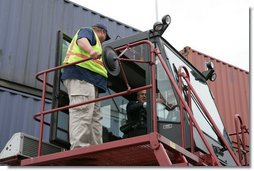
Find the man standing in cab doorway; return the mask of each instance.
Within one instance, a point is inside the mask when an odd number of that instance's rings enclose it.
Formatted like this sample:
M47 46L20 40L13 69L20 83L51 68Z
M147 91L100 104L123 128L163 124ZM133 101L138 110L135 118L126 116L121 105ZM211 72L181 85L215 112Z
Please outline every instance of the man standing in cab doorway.
M103 64L101 56L102 50L102 43L110 39L107 28L102 24L96 24L91 27L83 28L79 29L73 38L69 46L64 60L64 64L75 62L80 60L88 58L93 58L90 60L70 66L64 69L61 78L63 81L64 85L67 89L70 102L70 106L71 105L88 101L97 98L100 92L105 92L107 88L107 71ZM71 145L70 149L98 144L102 144L102 127L101 123L102 117L100 111L100 101L95 103L91 103L69 109L69 140Z

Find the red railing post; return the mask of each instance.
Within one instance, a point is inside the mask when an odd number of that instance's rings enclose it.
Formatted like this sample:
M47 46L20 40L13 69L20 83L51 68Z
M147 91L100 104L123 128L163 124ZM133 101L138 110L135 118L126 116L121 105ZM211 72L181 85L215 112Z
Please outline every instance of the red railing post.
M46 85L47 79L47 75L46 71L43 75L43 81L42 96L41 112L40 114L41 118L40 125L39 142L38 149L38 156L40 156L42 152L42 143L43 135L44 119L44 113L43 113L45 108L45 104L46 92Z
M181 100L179 103L180 118L181 132L181 143L183 148L186 148L185 137L185 133L184 118L185 116L184 115L183 104ZM178 72L178 82L179 80L178 87L180 92L182 92L182 78L181 80L182 75L181 74L183 73L179 73L179 69Z
M242 151L243 151L244 159L245 162L244 163L246 165L248 165L247 158L247 154L245 138L245 130L248 133L246 130L246 128L243 124L243 122L241 116L238 114L236 114L234 119L235 123L236 136L237 142L238 157L241 164L243 165L243 161L242 155L241 151ZM238 135L241 134L242 138L242 144L241 142L240 135ZM239 134L239 127L240 127L241 131ZM242 146L243 150L241 150L241 146ZM239 124L240 122L240 125Z
M183 77L183 78L188 80L189 82L190 80L190 78L188 70L184 67L180 66L178 69L178 79L179 81L178 86L181 92L182 92L182 87L183 85L181 77ZM190 138L191 152L194 153L194 147L193 130L193 123L191 117L189 117L190 121ZM191 90L189 86L187 88L187 94L188 102L187 100L189 108L192 110L191 99ZM184 128L184 124L183 126L184 118L185 117L182 113L183 109L182 102L181 105L180 111L181 115L181 126L183 130ZM185 135L185 130L182 131L183 136L182 134L182 139L184 138L183 135ZM182 73L182 69L184 69L185 73ZM185 148L186 142L184 141L185 142L183 147ZM189 115L191 114L190 112Z

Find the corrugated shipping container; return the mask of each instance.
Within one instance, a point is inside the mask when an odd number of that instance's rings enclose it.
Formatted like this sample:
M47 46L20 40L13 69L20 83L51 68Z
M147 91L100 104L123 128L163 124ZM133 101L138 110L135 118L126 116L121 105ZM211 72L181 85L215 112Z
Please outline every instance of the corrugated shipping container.
M33 96L41 94L40 90L34 93L34 90L41 89L41 83L34 78L38 72L55 66L56 53L57 47L57 34L59 30L70 36L74 36L75 32L81 27L87 27L97 23L102 23L108 27L109 34L112 38L109 42L121 37L125 37L136 34L138 30L120 22L107 17L96 12L66 0L0 0L0 151L13 134L17 132L23 132L38 137L39 129L39 123L32 119L34 114L40 111L41 102L39 97ZM45 132L44 139L48 141L48 127L43 131ZM51 107L51 103L49 100L46 105L47 109ZM53 80L53 74L51 74L49 80Z
M109 42L114 40L118 37L124 37L135 34L138 30L88 9L77 5L66 0L0 0L0 74L0 79L2 79L18 83L32 87L41 88L41 85L35 79L35 74L40 71L47 69L55 65L57 33L60 30L70 36L74 36L75 32L81 27L87 27L99 22L107 26L112 39ZM52 80L53 74L48 78Z
M39 131L39 122L35 122L33 118L34 114L40 111L41 107L41 102L40 98L19 92L0 87L0 152L4 146L14 133L18 132L22 132L38 137ZM44 140L48 141L49 133L49 128L45 125L44 134ZM52 106L50 101L46 101L46 105L45 108L48 109ZM45 115L45 119L48 123L50 120L49 115Z
M234 115L239 114L242 118L244 122L247 126L247 128L250 128L250 106L249 102L250 98L249 95L250 91L249 82L249 72L243 70L219 60L197 51L189 47L185 47L185 48L179 52L190 61L197 69L201 71L201 72L205 70L205 66L204 63L209 61L213 62L215 67L215 71L217 75L217 79L214 82L208 81L209 86L215 98L215 101L223 121L228 132L231 133L235 132L235 128ZM234 141L235 137L232 137ZM249 145L249 138L248 143Z

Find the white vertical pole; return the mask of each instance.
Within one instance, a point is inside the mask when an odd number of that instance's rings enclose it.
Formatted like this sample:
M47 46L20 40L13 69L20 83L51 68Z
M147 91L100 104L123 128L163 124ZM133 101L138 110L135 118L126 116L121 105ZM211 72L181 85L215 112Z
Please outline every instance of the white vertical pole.
M160 21L158 19L158 0L155 0L155 8L156 22Z

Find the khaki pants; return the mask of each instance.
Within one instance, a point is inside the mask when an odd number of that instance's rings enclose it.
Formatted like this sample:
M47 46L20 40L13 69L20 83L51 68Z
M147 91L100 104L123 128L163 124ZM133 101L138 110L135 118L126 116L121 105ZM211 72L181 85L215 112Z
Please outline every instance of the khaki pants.
M102 127L101 123L102 117L100 113L100 101L95 103L91 103L84 105L72 108L69 109L69 134L71 149L98 144L102 144ZM70 101L70 105L71 105L83 102L94 99L98 96L98 89L93 85L85 81L74 79L68 79L64 80L64 84L67 89Z

